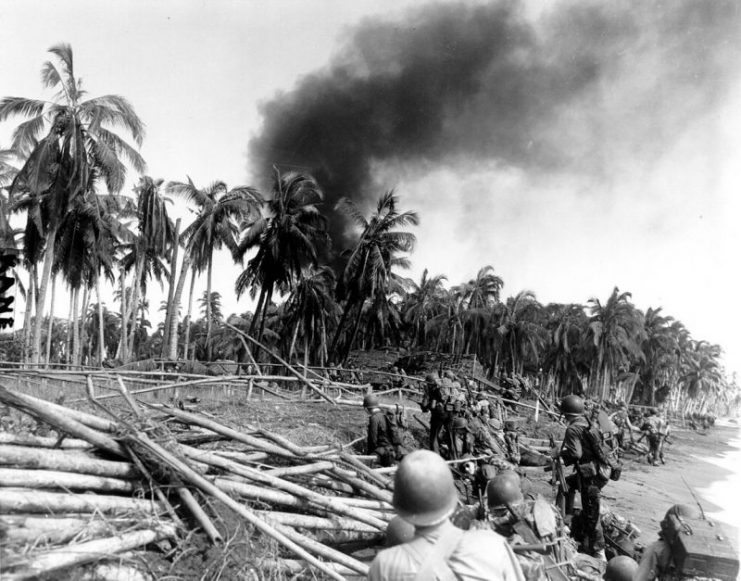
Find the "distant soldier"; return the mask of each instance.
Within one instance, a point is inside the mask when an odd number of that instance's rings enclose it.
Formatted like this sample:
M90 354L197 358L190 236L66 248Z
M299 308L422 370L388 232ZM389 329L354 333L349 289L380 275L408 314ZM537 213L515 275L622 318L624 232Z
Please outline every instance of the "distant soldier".
M625 402L621 402L617 411L610 415L610 418L617 428L616 438L618 444L622 449L626 449L625 433L627 432L630 442L634 443L633 431L636 429L630 421L627 404Z
M671 431L671 427L667 418L666 410L662 410L658 417L658 425L657 427L659 435L658 454L658 458L662 464L665 464L664 451L664 446L670 435Z
M451 425L451 431L450 438L451 442L450 455L450 459L458 459L462 458L466 455L473 455L475 439L469 429L468 422L464 417L459 416L454 418Z
M658 462L661 439L659 428L660 428L661 421L655 408L651 408L644 420L641 426L642 434L638 441L640 442L645 436L649 446L649 451L647 455L647 459L648 463L655 466Z
M519 465L521 458L519 443L519 433L516 421L509 419L504 421L504 440L505 442L507 459L515 465Z
M588 433L592 428L584 414L584 401L576 395L569 395L562 399L560 408L568 423L562 445L559 453L566 466L574 466L575 470L566 480L572 493L567 498L566 514L570 514L573 509L573 493L578 490L581 494L583 523L588 551L601 560L606 561L604 536L600 520L600 498L601 490L607 482L600 473L598 463L598 451L594 449L594 442Z
M456 508L458 501L452 475L442 458L430 451L418 450L408 455L399 465L394 482L393 505L398 515L415 527L415 535L411 541L381 551L372 562L368 576L369 581L473 579L503 581L525 581L521 569L512 551L503 538L492 531L478 530L464 532L453 525L449 518Z
M440 437L448 415L445 410L445 403L438 378L434 373L428 373L425 379L423 398L421 408L423 412L430 411L430 436L429 445L430 449L439 454L440 450Z
M362 403L369 416L366 450L368 454L375 454L380 464L385 467L392 465L397 458L396 450L394 445L392 432L389 420L380 408L378 398L373 394L366 394Z

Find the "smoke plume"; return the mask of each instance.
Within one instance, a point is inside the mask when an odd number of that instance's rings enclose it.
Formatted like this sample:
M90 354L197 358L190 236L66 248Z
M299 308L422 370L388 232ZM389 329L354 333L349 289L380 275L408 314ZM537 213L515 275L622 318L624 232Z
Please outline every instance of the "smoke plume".
M433 4L408 12L402 21L367 19L350 32L327 67L301 79L294 88L261 105L263 128L250 143L249 158L253 175L264 175L273 164L282 169L302 168L314 174L325 190L328 209L343 195L368 208L391 183L377 183L379 167L392 167L408 173L439 165L491 163L544 177L561 174L605 175L620 169L614 160L627 159L648 164L669 145L689 120L713 108L730 87L731 65L739 59L739 6L731 0L654 2L579 2L550 4L544 12L519 2ZM339 247L347 233L343 217L329 211L332 238Z

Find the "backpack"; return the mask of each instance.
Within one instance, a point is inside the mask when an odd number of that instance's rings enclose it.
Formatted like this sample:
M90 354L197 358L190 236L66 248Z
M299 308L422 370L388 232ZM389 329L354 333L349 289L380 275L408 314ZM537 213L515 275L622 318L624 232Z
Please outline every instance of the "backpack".
M589 428L584 433L584 437L594 455L598 474L605 480L611 479L617 481L620 477L622 468L619 460L614 450L607 445L598 424L594 423L588 419Z
M387 410L385 411L384 415L386 422L386 435L390 443L395 447L402 446L403 444L403 432L405 427L405 421L403 413L397 404L395 411Z

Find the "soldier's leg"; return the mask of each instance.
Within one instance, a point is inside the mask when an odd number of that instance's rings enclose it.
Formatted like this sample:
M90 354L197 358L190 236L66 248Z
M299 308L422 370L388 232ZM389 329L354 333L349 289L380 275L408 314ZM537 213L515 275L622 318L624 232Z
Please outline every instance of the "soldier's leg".
M593 555L605 549L605 543L600 516L600 487L592 481L584 485L582 489L582 513L584 516L584 524L588 540L588 546Z
M439 454L439 439L440 431L442 427L442 418L437 414L433 411L431 415L430 422L430 442L429 446L432 451Z

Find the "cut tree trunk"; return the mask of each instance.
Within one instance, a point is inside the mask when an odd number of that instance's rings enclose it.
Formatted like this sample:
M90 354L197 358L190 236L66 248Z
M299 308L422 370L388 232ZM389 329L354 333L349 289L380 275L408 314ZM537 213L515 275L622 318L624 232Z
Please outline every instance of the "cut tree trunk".
M58 544L66 543L81 534L87 537L95 537L110 533L115 528L129 528L137 523L131 519L91 518L80 518L21 515L0 515L0 527L3 531L3 542L9 544L24 544L33 542L39 544L53 543Z
M135 479L139 477L139 473L132 464L125 462L111 461L94 458L79 450L61 450L41 448L30 448L13 445L0 445L0 465L27 469L31 472L38 470L58 471L119 479Z
M4 489L0 497L0 513L64 514L69 513L102 513L123 516L139 516L161 514L165 512L164 507L159 503L149 500L118 496L51 492L29 489Z
M35 470L7 468L0 468L0 487L6 487L40 489L48 489L61 488L65 490L75 490L120 493L131 493L135 491L137 486L133 481L88 474L81 474L70 471L66 472L55 470Z

